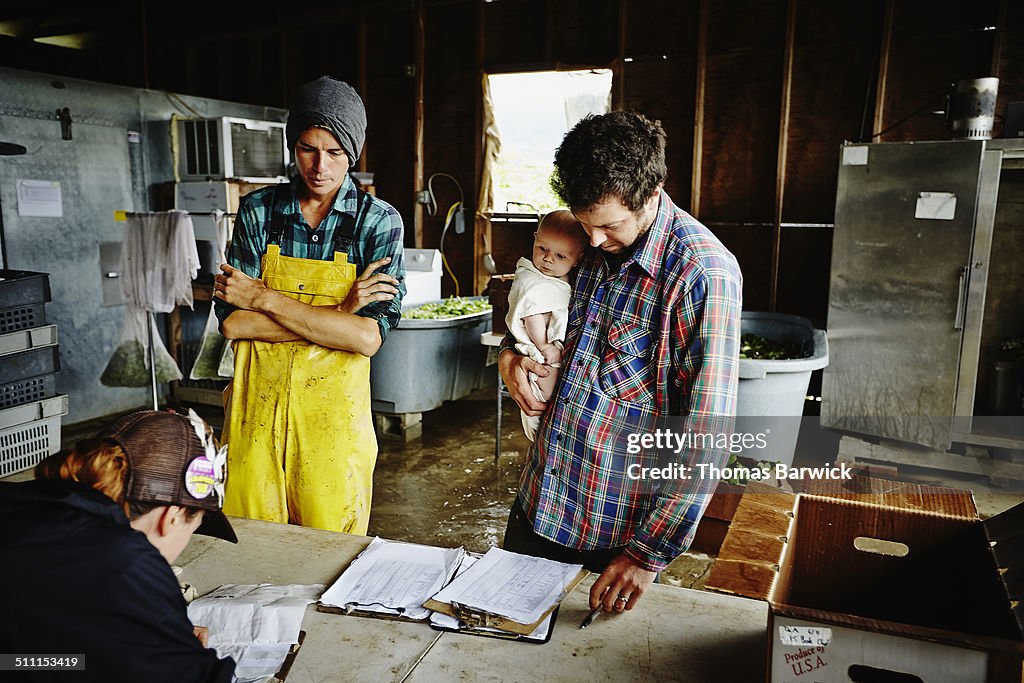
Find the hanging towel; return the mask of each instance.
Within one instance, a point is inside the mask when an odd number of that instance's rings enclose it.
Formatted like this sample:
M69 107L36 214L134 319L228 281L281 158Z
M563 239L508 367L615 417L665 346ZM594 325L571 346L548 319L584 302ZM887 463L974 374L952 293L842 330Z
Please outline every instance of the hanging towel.
M122 250L123 289L130 304L156 313L170 313L178 303L193 306L192 281L197 275L200 264L191 217L186 212L172 212L129 215Z

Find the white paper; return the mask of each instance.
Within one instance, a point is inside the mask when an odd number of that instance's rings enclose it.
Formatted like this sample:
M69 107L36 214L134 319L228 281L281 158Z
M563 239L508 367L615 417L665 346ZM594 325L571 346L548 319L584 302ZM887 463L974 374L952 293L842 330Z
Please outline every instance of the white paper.
M293 645L287 644L279 645L221 645L215 648L219 657L229 657L236 662L234 683L260 683L273 680L275 675L280 671Z
M953 220L957 201L955 193L943 192L920 192L915 206L915 218L920 219L943 220Z
M565 564L550 560L513 553L492 547L482 558L432 598L442 603L457 603L472 609L503 616L523 625L533 623L565 596L567 587L582 568L581 564Z
M20 179L16 181L19 217L63 217L61 187L59 181L37 180L27 180Z
M842 148L842 165L849 166L868 165L868 147L861 145L859 146L846 146Z
M209 645L222 657L231 657L237 664L236 674L241 682L262 680L278 672L292 645L297 643L306 606L316 600L323 590L323 584L278 586L269 584L239 585L227 584L190 603L188 607L188 615L193 624L206 627L209 632Z
M462 548L447 549L408 543L394 542L376 538L350 565L336 582L319 599L322 605L346 609L355 609L415 619L427 619L432 612L421 605L442 587L455 573L465 552Z

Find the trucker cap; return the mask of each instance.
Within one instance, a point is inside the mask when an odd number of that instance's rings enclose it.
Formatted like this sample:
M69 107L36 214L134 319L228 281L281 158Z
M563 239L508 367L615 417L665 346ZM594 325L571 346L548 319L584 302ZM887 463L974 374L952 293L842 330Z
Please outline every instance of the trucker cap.
M124 451L130 463L125 499L132 502L182 506L204 510L203 520L196 532L237 543L237 537L222 510L226 469L226 445L218 448L211 427L190 409L188 417L172 412L149 411L133 412L116 420L96 436L115 441Z

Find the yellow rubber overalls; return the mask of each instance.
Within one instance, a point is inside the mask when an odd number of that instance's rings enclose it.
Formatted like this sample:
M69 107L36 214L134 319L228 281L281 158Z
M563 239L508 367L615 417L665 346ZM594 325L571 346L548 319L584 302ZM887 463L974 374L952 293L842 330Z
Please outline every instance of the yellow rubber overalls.
M307 341L271 343L253 340L234 341L235 365L225 436L228 441L228 473L224 511L231 515L365 535L368 526L377 444L372 423L369 373L371 360L361 354L327 348ZM335 250L333 262L281 256L279 244L270 243L262 260L261 278L268 287L310 305L337 305L344 300L357 276L355 265L348 263L347 254ZM339 231L352 230L351 224L337 227ZM281 215L275 205L274 218Z

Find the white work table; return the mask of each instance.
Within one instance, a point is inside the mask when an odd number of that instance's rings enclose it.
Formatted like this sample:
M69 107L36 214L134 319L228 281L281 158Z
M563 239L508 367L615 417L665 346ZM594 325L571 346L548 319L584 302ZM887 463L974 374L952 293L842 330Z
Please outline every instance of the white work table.
M615 617L600 616L586 631L577 627L588 612L587 597L593 575L563 601L550 643L539 645L434 631L426 624L381 620L316 612L315 606L308 607L302 626L307 635L287 678L288 683L339 681L419 681L456 680L479 681L610 681L756 682L764 679L766 603L741 598L662 585L653 585L635 610ZM184 569L180 579L194 585L201 595L225 583L330 584L369 542L370 538L250 520L231 519L239 538L239 545L196 535L176 563Z

